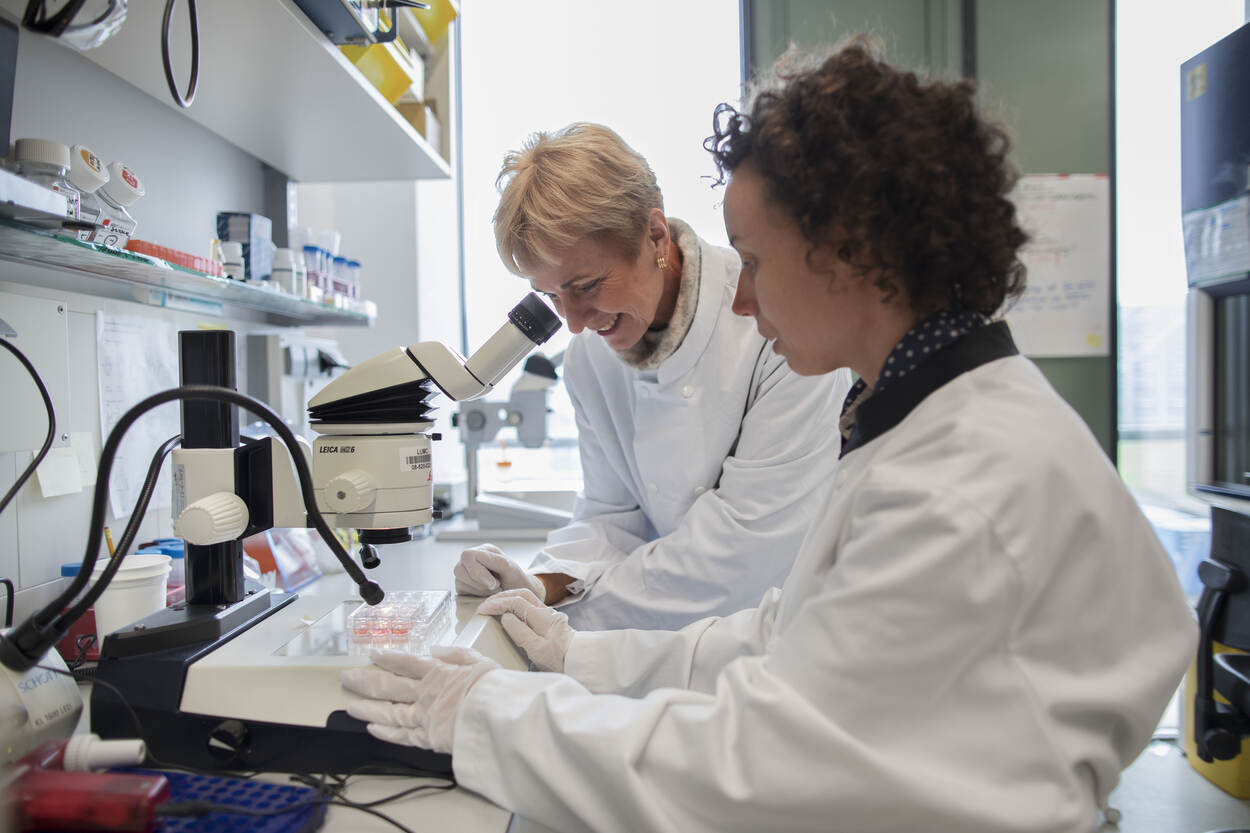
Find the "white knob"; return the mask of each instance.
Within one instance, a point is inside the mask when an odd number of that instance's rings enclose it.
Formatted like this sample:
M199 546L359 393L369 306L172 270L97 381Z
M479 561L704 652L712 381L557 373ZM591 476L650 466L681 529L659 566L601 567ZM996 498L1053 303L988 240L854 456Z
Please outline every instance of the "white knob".
M324 500L328 508L335 513L348 513L360 511L366 507L373 501L376 490L373 477L362 470L353 469L338 475L330 480L325 487Z
M225 542L238 538L246 528L249 520L249 515L246 504L235 494L223 491L208 495L192 503L181 512L175 524L175 534L190 543L201 546Z

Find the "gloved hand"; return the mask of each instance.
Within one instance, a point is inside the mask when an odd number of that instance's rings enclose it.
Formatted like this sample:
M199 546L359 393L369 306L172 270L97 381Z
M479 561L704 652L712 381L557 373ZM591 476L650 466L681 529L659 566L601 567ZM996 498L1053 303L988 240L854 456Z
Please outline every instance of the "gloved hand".
M485 543L463 551L459 562L454 569L456 591L460 594L486 596L499 591L523 588L529 589L538 599L546 599L546 588L542 581L522 569L493 544Z
M499 615L501 624L511 639L520 647L539 670L563 673L565 658L576 631L569 625L567 615L546 605L527 589L514 589L495 594L479 605L478 612L487 615Z
M367 723L367 731L376 738L395 744L421 747L448 754L452 751L456 718L461 705L471 688L482 675L501 666L471 649L443 646L431 648L431 658L388 650L374 655L373 665L347 669L341 673L340 680L344 688L370 699L350 701L347 705L348 714Z

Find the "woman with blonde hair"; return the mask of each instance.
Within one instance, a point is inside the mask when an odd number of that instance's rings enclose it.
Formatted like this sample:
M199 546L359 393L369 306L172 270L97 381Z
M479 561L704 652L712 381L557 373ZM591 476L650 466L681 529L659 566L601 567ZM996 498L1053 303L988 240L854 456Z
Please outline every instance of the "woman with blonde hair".
M527 572L490 543L466 550L455 570L458 592L479 595L523 587L550 604L559 603L579 628L676 628L709 615L724 615L755 604L762 593L783 581L836 462L836 416L831 407L850 387L847 373L807 379L790 370L772 342L731 310L741 262L733 251L707 244L683 221L666 215L660 190L648 162L606 126L578 122L552 134L537 133L505 160L498 180L503 190L494 221L497 246L504 264L549 298L574 335L564 360L564 377L576 414L584 481L570 525L555 532Z

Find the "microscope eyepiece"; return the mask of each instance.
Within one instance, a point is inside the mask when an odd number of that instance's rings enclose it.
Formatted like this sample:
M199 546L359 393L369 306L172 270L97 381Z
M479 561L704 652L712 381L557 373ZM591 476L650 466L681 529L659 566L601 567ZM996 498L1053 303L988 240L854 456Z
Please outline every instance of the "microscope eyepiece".
M559 318L535 293L530 292L509 312L508 319L536 345L543 344L560 329L561 323Z

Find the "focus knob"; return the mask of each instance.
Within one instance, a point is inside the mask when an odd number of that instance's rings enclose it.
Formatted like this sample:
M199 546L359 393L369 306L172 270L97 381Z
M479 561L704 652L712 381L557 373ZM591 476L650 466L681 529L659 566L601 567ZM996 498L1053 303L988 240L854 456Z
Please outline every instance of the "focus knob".
M373 501L376 490L373 478L367 473L356 468L338 475L331 479L325 487L324 498L327 507L336 513L348 513L360 511L366 507Z
M245 724L238 720L230 719L220 723L211 730L208 741L208 751L213 758L223 764L230 764L239 762L248 745L249 739L249 732Z
M175 534L192 544L204 546L233 540L243 533L247 526L249 518L247 506L237 495L227 492L218 492L206 496L192 503L181 512L175 524Z

